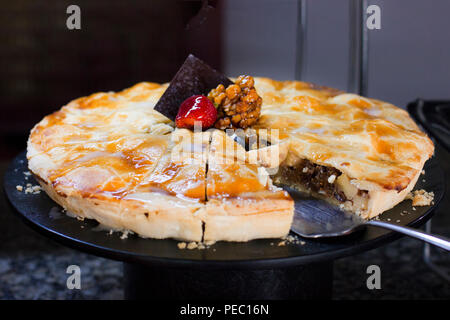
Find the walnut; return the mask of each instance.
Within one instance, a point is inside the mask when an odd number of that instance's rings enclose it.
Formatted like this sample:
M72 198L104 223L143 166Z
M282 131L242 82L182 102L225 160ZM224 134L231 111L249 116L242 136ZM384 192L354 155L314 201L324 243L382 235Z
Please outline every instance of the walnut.
M256 123L260 115L262 102L262 98L258 95L254 86L254 81L253 77L245 75L239 76L234 84L230 85L226 88L221 84L209 92L208 97L217 107L218 115L215 127L219 129L234 128L246 128Z

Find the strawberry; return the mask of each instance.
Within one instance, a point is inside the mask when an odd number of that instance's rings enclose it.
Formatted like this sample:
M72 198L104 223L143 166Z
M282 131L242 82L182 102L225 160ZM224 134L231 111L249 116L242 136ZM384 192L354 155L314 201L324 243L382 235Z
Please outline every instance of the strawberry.
M217 111L214 105L206 96L202 95L195 95L188 98L181 104L177 115L175 119L175 123L178 128L184 128L193 129L195 121L201 122L203 130L209 128L213 126L217 118Z

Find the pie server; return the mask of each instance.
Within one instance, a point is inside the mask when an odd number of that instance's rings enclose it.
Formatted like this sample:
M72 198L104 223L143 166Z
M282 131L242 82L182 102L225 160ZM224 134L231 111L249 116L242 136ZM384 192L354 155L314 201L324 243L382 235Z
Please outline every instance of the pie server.
M406 235L429 243L446 250L450 252L450 239L442 236L435 236L409 227L401 226L377 220L365 220L354 214L347 213L332 205L322 200L306 198L302 197L290 192L295 201L295 211L291 231L302 237L309 238L327 238L343 236L350 234L367 226L373 226L387 229L401 233Z

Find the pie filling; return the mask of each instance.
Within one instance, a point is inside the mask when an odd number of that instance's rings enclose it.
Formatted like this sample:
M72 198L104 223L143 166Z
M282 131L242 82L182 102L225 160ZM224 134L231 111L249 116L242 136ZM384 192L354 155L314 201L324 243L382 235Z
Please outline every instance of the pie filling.
M368 191L358 189L350 183L348 177L336 168L316 164L306 159L300 159L293 165L281 165L276 174L272 176L274 184L281 186L288 186L297 190L310 193L324 197L334 203L339 204L345 204L345 209L354 210L363 210L367 208L369 197Z
M337 169L312 163L309 160L303 159L293 166L281 166L278 172L274 177L275 182L296 186L300 185L310 191L330 197L335 197L338 201L343 202L346 200L345 194L337 189L335 182L336 178L341 175L341 172Z

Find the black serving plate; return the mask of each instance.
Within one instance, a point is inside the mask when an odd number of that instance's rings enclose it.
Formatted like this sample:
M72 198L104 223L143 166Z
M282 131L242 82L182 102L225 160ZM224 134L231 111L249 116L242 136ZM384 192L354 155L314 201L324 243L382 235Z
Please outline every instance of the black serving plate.
M132 234L125 239L121 238L121 233L116 232L112 234L99 230L95 221L89 220L81 221L58 213L59 206L43 192L39 194L26 194L17 190L16 185L24 186L28 183L37 184L33 177L29 176L27 181L24 172L28 171L26 158L24 151L13 160L5 175L4 187L11 204L28 225L47 236L73 248L97 255L131 263L138 263L152 266L226 268L240 269L244 268L276 268L328 261L367 250L396 239L400 236L384 229L371 227L350 236L326 240L316 240L302 239L303 244L288 244L284 246L277 246L281 239L261 239L244 243L228 242L219 242L204 250L181 250L176 246L179 241L168 239L164 240L144 239ZM400 225L419 226L431 217L432 213L444 195L445 187L444 175L434 159L425 164L426 175L420 177L416 188L435 192L434 206L412 208L410 200L405 200L394 208L382 214L380 218Z

